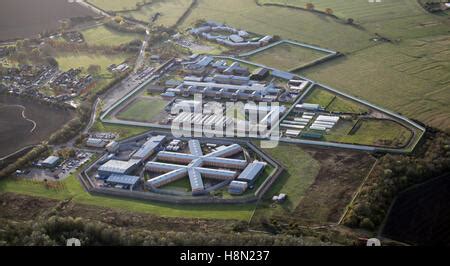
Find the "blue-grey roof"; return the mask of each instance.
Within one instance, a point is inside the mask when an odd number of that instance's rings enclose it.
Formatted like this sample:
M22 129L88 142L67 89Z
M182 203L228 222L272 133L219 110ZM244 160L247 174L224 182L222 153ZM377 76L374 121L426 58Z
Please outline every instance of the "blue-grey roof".
M136 160L122 161L119 160L110 160L98 168L98 171L108 172L113 173L124 174L126 173L140 161Z
M272 76L284 79L289 80L295 77L295 75L288 72L277 70L272 70Z
M56 156L50 156L46 158L43 162L43 163L48 164L54 164L59 161L60 158Z
M190 153L196 156L203 156L203 154L200 143L198 140L194 139L188 141Z
M139 159L145 158L146 157L152 154L156 148L161 144L159 143L165 139L165 136L156 136L151 138L142 145L140 149L139 149L133 154L132 158Z
M112 183L126 185L135 185L137 181L138 181L140 177L138 176L123 175L117 174L113 174L105 181L108 183Z
M239 174L238 180L248 181L250 182L256 179L259 173L263 170L266 165L266 163L264 162L255 161L255 162L249 164L240 175Z

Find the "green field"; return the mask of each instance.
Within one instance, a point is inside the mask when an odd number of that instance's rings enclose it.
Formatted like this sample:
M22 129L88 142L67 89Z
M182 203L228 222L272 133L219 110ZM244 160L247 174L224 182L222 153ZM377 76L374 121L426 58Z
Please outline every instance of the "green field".
M109 65L114 64L119 64L125 61L128 57L128 55L124 53L118 54L113 56L101 54L94 54L79 52L80 53L75 52L71 53L60 53L56 55L56 59L58 63L59 67L62 71L66 71L72 68L82 68L85 72L90 65L99 65L101 68L101 75L110 75L107 69Z
M450 36L442 36L441 37L429 38L420 41L416 40L405 41L401 46L389 44L384 44L364 51L358 52L347 58L330 62L325 65L311 68L301 74L313 79L332 86L340 90L367 100L373 103L398 112L408 117L414 118L438 128L450 132L450 82Z
M164 109L164 107L169 103L158 96L148 97L150 96L144 96L135 100L118 113L116 117L120 119L125 120L144 122L150 122L154 121L154 117L161 113Z
M175 24L192 3L192 0L154 0L152 4L144 6L138 11L122 12L119 14L125 17L129 17L145 22L150 22L152 16L158 13L160 13L157 19L154 23L156 25L162 25L168 27L174 26Z
M281 143L276 148L270 149L264 149L267 153L284 165L287 169L278 179L266 194L266 198L271 198L274 194L284 193L288 195L287 201L283 204L283 208L289 211L293 211L300 202L306 191L314 181L320 169L320 163L313 158L308 153L298 146Z
M399 147L407 144L412 136L412 132L405 127L395 122L388 120L377 120L372 119L368 120L360 120L361 126L353 135L349 134L352 127L353 127L354 123L349 121L340 121L337 126L324 136L327 141L358 144L363 145L372 145L392 147Z
M294 69L307 64L322 57L327 55L326 53L303 47L289 43L282 43L275 46L269 48L245 58L247 60L264 65L275 68L287 71Z
M80 32L82 33L86 43L90 44L99 45L106 45L115 46L128 43L136 39L143 40L143 35L139 35L137 34L120 32L112 30L105 26L101 25L92 28L86 29Z
M249 220L255 206L250 204L246 205L189 205L183 206L179 205L167 204L153 203L135 200L124 199L102 196L93 196L84 190L75 175L71 175L66 180L62 181L63 187L59 189L49 189L41 182L33 182L29 180L17 179L12 178L0 180L0 192L11 192L33 196L44 197L60 200L70 199L77 203L113 208L121 209L138 212L149 213L161 216L170 217L205 218L218 219L230 219Z
M191 26L200 19L213 20L221 22L259 34L279 35L283 38L318 45L318 46L344 52L361 49L371 45L370 39L370 35L366 32L344 24L334 19L304 11L275 7L266 7L258 6L254 0L227 0L225 5L222 0L199 0L198 5L192 12L180 27L185 29Z
M287 215L292 214L304 197L309 187L313 184L320 169L320 163L304 150L298 146L286 144L279 144L279 146L273 149L266 149L265 152L266 152L285 166L288 170L283 173L268 191L263 201L259 203L252 217L252 221L257 221L260 219L267 219L275 215ZM287 199L284 203L272 205L271 197L280 193L284 193L287 194ZM289 149L289 153L285 151Z
M104 10L109 11L118 11L135 9L137 3L149 2L153 2L150 0L88 0L86 1Z
M370 3L366 0L287 0L288 4L304 7L306 2L312 2L320 10L330 7L337 16L345 19L353 18L358 27L345 24L341 21L311 12L283 7L257 6L254 0L228 0L226 6L219 0L199 0L199 4L181 27L188 28L200 19L210 19L222 22L260 34L278 35L284 38L317 45L344 53L344 57L313 67L299 73L307 77L364 99L376 104L450 132L450 95L449 91L450 87L450 38L447 33L450 23L447 15L433 15L427 12L414 0L384 0L380 3ZM375 33L390 39L392 43L380 41ZM259 2L279 2L286 3L286 0L261 1Z
M356 113L361 113L368 112L368 108L356 102L349 100L343 98L325 90L319 88L315 88L307 97L303 102L310 103L319 104L321 107L326 108L327 111L333 112Z

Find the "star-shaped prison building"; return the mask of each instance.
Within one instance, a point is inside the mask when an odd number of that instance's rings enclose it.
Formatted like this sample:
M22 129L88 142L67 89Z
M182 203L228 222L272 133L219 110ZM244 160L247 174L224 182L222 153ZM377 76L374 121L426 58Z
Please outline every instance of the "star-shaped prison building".
M150 161L144 166L147 171L162 173L163 174L147 181L146 185L151 188L158 188L167 184L188 176L189 178L193 196L205 191L202 177L220 180L232 180L236 178L238 174L238 170L244 169L249 163L245 160L225 158L238 154L243 151L242 147L237 144L232 144L221 149L205 155L203 154L199 140L188 140L190 154L162 151L157 154L156 161Z

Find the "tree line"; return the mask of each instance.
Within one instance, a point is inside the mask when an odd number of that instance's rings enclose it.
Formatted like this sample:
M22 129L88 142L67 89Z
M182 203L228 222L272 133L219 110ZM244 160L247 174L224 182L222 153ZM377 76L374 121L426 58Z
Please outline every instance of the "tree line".
M388 210L394 199L400 192L410 187L427 181L450 171L450 136L442 132L431 132L426 133L424 145L414 154L410 155L393 155L389 154L382 156L379 160L377 165L364 185L356 200L350 208L344 220L344 224L351 227L357 227L369 230L374 230L379 227L387 214Z

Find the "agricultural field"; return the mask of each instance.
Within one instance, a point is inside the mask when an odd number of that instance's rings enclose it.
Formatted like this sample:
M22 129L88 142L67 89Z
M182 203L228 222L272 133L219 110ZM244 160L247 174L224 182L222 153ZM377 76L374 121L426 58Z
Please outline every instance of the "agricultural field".
M184 14L191 4L193 0L154 0L151 4L143 6L139 11L120 12L120 16L128 17L145 22L150 22L154 15L158 14L156 21L152 24L158 25L162 25L166 27L170 27L175 25L179 18Z
M294 69L307 64L311 62L327 55L327 54L319 51L288 43L282 43L251 55L245 58L246 60L250 61L267 66L287 71Z
M435 245L444 245L450 241L450 232L448 226L450 222L450 217L448 213L450 198L450 176L442 176L406 190L399 195L393 203L382 231L382 235L397 240L407 243L430 246Z
M391 120L360 119L356 124L350 123L347 121L339 122L337 126L324 136L327 141L358 144L363 145L369 145L393 147L402 147L408 144L413 136L413 132L409 129ZM343 123L340 126L339 123Z
M408 117L413 118L450 133L450 109L448 103L450 99L450 63L449 36L437 36L419 40L408 40L400 45L386 44L355 53L348 57L337 59L322 66L313 67L301 72L302 75L334 87L339 90L364 99L378 105L400 113Z
M95 6L107 11L116 11L131 10L136 9L138 3L144 3L153 2L150 0L87 0L87 1Z
M86 43L96 45L104 45L115 46L128 43L136 39L143 40L144 36L142 35L115 31L108 28L105 26L102 25L87 29L80 32L82 33Z
M344 0L288 1L288 4L295 4L303 7L306 1L314 3L317 9L332 8L337 17L353 18L360 27L348 25L337 19L302 10L275 6L258 6L253 0L229 0L227 5L221 5L218 0L200 0L198 5L183 23L181 28L188 28L200 19L212 19L256 33L278 35L285 38L316 45L344 53L344 57L298 72L297 73L373 103L444 130L450 133L450 111L447 104L450 100L449 86L450 60L448 28L450 23L446 16L429 15L416 1L405 0L370 3L364 0ZM234 12L233 8L239 8L240 12ZM384 37L392 42L384 41L380 36ZM270 1L258 1L261 3Z
M365 107L353 101L345 99L332 93L320 88L315 88L307 97L304 101L308 103L318 104L322 107L327 111L333 112L354 113L358 114L370 111Z
M0 17L0 40L4 41L19 38L24 38L35 37L44 31L52 31L56 30L61 26L60 21L65 18L70 18L86 16L95 16L95 13L88 9L83 7L77 3L70 3L69 1L53 0L35 0L31 1L27 0L1 0Z
M90 65L99 65L101 68L101 75L107 76L111 75L110 74L107 69L111 64L119 64L124 62L128 57L128 55L123 53L114 55L95 54L91 54L80 52L76 52L72 53L60 53L55 56L58 63L59 67L62 71L66 71L72 68L82 68L85 72Z
M435 18L423 9L417 1L411 0L383 0L378 3L374 3L364 0L259 0L259 3L264 4L273 3L297 7L305 8L307 3L311 3L315 6L315 10L324 11L328 8L331 8L334 15L343 20L350 18L354 19L354 23L363 27L363 29L389 37L408 38L423 36L423 33L427 35L434 31L438 32L446 28L444 19Z
M258 206L251 221L256 223L262 219L268 219L276 217L294 217L299 220L310 222L337 222L357 189L375 161L370 155L357 152L318 149L310 148L302 148L298 146L286 144L281 144L273 149L265 149L267 153L284 165L288 169L269 190L266 197ZM280 205L272 203L271 196L279 194L285 192L288 196L286 202ZM286 150L292 151L287 154Z
M160 121L156 117L162 112L164 111L164 107L169 103L165 100L158 96L141 96L130 103L117 113L116 117L122 120L134 121L143 122L155 122Z
M197 5L180 27L180 29L186 29L193 26L199 19L212 20L225 23L231 26L244 29L248 31L260 34L277 35L285 39L289 39L315 45L337 51L346 52L362 49L372 45L371 34L352 26L345 24L338 20L324 16L305 11L286 8L258 6L254 0L228 0L225 6L221 0L199 0Z
M38 102L9 95L3 94L0 97L0 158L10 154L20 149L29 145L37 144L46 139L50 135L56 131L71 119L73 118L73 112L54 108Z
M320 169L320 162L316 160L306 151L298 146L281 143L275 148L271 149L264 149L267 153L286 167L287 169L278 179L269 190L266 197L270 197L278 193L284 193L288 195L287 201L282 206L283 210L293 211L298 205L304 196L305 192L314 181Z

